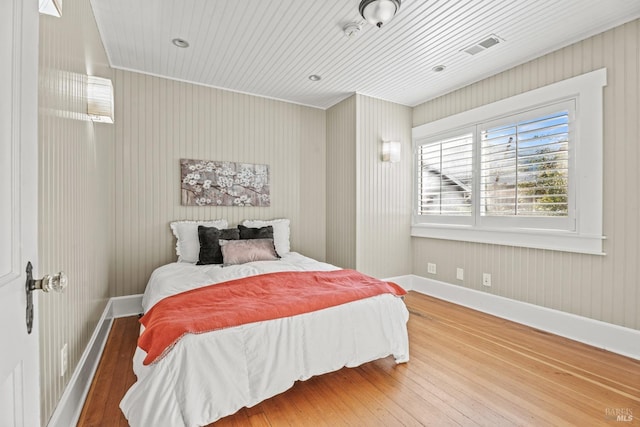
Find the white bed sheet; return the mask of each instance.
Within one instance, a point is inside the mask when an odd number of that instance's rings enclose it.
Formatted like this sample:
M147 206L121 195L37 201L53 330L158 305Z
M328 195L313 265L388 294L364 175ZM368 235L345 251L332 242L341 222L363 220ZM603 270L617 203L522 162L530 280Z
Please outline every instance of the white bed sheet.
M295 382L345 367L354 367L392 354L398 364L409 360L408 338L406 326L409 315L403 300L392 295L386 294L306 314L256 323L183 337L168 354L156 363L146 366L141 363L146 353L138 347L134 359L134 371L138 379L119 404L131 426L202 426L233 413L245 406L250 407L291 387ZM142 299L145 312L164 297L187 290L246 276L279 271L330 271L338 268L295 253L289 253L278 261L263 261L228 267L195 265L183 263L169 264L154 270Z

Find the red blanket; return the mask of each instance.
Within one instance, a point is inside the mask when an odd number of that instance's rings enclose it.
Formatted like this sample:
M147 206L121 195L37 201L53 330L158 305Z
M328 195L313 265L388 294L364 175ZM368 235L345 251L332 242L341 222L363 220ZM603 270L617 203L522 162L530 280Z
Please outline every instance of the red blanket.
M287 317L335 306L361 299L387 293L401 296L407 292L395 283L381 281L353 270L338 270L326 272L278 272L243 278L187 291L161 300L139 320L146 327L138 341L139 347L146 351L147 355L143 363L147 366L166 354L181 337L188 333L201 333L255 322Z

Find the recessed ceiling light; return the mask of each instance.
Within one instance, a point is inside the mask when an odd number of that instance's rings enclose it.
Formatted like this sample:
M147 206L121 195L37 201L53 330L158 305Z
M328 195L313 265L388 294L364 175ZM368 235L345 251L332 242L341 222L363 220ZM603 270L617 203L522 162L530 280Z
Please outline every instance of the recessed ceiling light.
M321 80L321 76L315 74L308 76L308 79L315 82L315 81L319 81Z
M432 71L437 72L441 72L445 70L446 66L444 65L438 65L434 67L433 67Z
M172 41L172 43L176 46L180 48L185 48L189 47L189 43L185 40L180 38L174 38Z

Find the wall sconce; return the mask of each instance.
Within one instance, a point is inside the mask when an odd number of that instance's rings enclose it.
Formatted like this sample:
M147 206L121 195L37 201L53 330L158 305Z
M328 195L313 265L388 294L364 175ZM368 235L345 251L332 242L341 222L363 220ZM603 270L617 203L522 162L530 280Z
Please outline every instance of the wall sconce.
M87 99L88 97L87 113L92 121L106 123L113 123L114 115L114 105L113 88L111 80L104 78L93 76L88 76Z
M395 163L396 162L400 162L401 158L401 146L400 142L396 141L383 141L382 146L382 161Z
M45 14L57 17L61 17L62 13L62 0L39 0L39 11L41 14Z

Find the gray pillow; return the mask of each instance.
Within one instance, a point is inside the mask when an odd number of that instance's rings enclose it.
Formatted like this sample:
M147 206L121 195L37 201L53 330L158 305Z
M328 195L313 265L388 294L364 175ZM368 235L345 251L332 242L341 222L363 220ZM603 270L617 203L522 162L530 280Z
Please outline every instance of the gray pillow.
M243 225L238 225L240 239L273 239L273 226L268 226L257 228L247 227Z
M237 228L221 230L213 227L198 226L198 235L200 243L199 259L196 265L223 264L223 257L219 241L220 239L231 240L239 240L239 231Z

